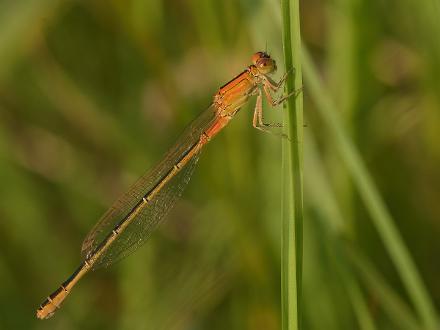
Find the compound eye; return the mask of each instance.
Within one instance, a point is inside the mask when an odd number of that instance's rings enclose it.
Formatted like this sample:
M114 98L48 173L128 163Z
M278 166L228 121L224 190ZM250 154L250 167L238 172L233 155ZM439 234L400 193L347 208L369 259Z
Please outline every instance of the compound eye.
M258 69L261 73L266 74L273 72L276 68L275 63L272 59L268 58L261 58L257 63L256 65Z
M258 61L263 58L264 58L264 53L262 52L259 52L255 53L252 57L252 63L255 65L257 65Z

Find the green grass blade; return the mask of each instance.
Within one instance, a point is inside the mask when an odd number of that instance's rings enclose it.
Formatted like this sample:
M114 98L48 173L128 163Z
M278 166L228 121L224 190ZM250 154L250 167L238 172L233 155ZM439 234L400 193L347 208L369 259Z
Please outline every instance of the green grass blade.
M373 324L366 308L365 298L360 290L358 281L368 288L369 294L376 298L389 319L393 321L397 329L421 330L420 324L416 319L414 313L404 301L403 297L398 295L378 271L357 249L348 239L340 239L348 234L344 229L342 212L335 199L335 195L330 186L325 171L322 167L323 161L319 155L313 135L306 129L305 138L307 145L305 152L305 168L314 174L305 182L305 196L309 206L317 210L323 226L327 229L336 246L329 248L332 253L334 268L339 271L340 276L350 298L351 304L358 320L360 328L372 328ZM345 263L344 268L340 265L343 261L352 265L349 272Z
M326 230L324 239L325 253L330 262L329 267L336 272L335 273L337 280L342 286L346 292L351 309L354 313L357 323L356 329L367 330L373 330L377 329L373 316L367 302L368 300L361 288L360 284L353 271L349 260L344 257L341 247L341 242L340 238L336 233L334 226L332 230ZM329 216L323 212L322 215L324 221L322 221L323 228L327 227L329 222ZM334 295L332 303L336 304L341 298Z
M351 245L348 243L345 250L348 258L358 272L360 278L374 295L380 300L380 302L388 316L396 325L398 329L420 330L421 328L414 316L413 312L393 290L386 282L384 278L377 271L374 266Z
M343 273L344 284L353 307L354 312L358 321L359 329L364 330L373 330L377 329L374 322L369 310L365 297L358 283L354 278L348 271L344 270Z
M411 299L418 314L424 325L425 329L436 329L436 314L431 300L421 279L417 269L411 258L408 250L403 242L393 221L358 152L348 136L346 132L331 100L322 86L317 73L306 51L303 51L303 63L305 70L305 77L307 81L307 85L320 113L328 127L330 135L334 138L339 153L351 174L354 182L370 214L372 220L388 252Z
M298 97L289 99L286 103L284 118L285 131L290 139L284 139L282 148L283 152L283 175L282 240L282 268L281 272L282 292L282 330L301 329L302 245L303 205L303 110L302 93ZM281 0L283 27L283 46L285 66L286 70L291 70L295 67L295 75L289 75L286 84L288 92L292 91L302 86L301 62L300 58L301 52L300 24L299 19L299 2L295 0Z

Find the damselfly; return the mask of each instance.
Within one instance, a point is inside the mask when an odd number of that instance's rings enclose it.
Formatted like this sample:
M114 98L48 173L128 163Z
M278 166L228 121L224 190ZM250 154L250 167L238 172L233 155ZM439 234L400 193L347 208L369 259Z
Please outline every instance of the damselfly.
M189 126L174 145L157 165L138 180L124 195L119 198L92 229L86 237L82 246L82 255L83 261L76 271L55 291L44 301L38 309L36 314L39 319L46 319L53 315L78 281L87 273L102 266L108 266L126 256L145 243L151 234L180 196L191 176L201 151L206 144L219 132L224 128L251 96L257 95L256 104L253 117L253 127L265 131L269 131L272 125L263 123L262 103L263 93L271 105L275 106L281 103L289 97L298 94L298 90L277 99L273 98L272 93L280 90L286 78L286 73L279 82L275 82L268 75L276 71L276 63L266 52L257 52L252 57L252 64L229 82L220 88L214 97L211 106L199 115Z

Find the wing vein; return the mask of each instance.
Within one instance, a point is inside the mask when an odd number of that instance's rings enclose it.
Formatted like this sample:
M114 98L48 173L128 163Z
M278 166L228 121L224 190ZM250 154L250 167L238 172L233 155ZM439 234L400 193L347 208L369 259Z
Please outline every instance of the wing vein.
M204 144L201 139L204 131L216 121L215 110L211 106L189 125L173 148L168 152L160 163L142 177L122 196L112 206L103 216L86 237L83 243L82 250L83 258L91 264L93 269L109 265L131 253L145 242L159 223L175 203L190 179L198 159L199 154Z

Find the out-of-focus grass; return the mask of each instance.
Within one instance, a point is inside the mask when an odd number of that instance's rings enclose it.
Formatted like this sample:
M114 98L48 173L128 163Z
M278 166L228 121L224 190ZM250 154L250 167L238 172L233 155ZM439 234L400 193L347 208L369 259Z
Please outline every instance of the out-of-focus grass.
M324 90L318 79L316 69L314 69L308 54L306 52L304 58L304 64L306 69L306 76L313 96L316 101L324 119L334 140L340 155L346 165L355 185L359 191L362 200L372 219L372 221L382 240L385 247L391 258L408 293L424 324L428 328L435 328L436 321L431 301L410 256L395 227L392 219L362 161L360 156L350 141L333 104Z
M251 53L266 48L277 60L282 74L280 10L278 1L141 1L29 1L0 3L0 283L0 328L9 329L227 329L279 329L281 324L280 291L280 139L257 132L250 126L253 104L243 109L232 122L203 152L197 169L180 203L147 245L132 256L106 270L97 271L85 277L53 319L41 323L33 315L40 301L77 267L82 239L109 204L164 153L187 123L208 105L215 90L248 65ZM438 73L440 69L436 37L439 26L434 2L418 3L390 1L348 2L342 0L329 3L301 2L302 39L309 48L346 127L384 199L435 306L440 304L438 257L440 178ZM305 84L305 195L303 313L303 329L415 329L423 326L378 235L323 122L318 115ZM266 109L267 122L281 121L281 111Z

